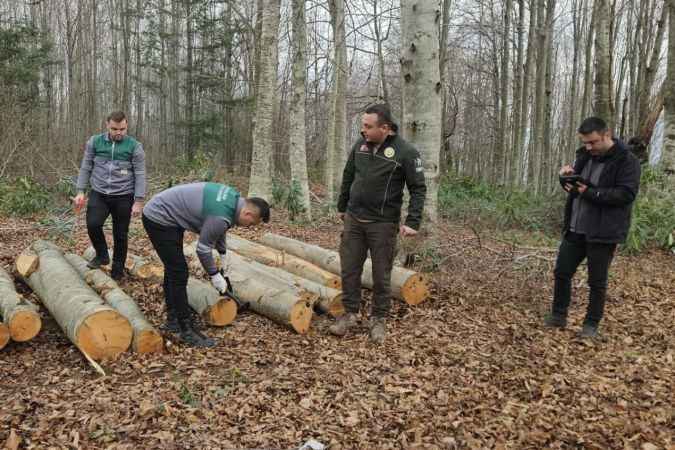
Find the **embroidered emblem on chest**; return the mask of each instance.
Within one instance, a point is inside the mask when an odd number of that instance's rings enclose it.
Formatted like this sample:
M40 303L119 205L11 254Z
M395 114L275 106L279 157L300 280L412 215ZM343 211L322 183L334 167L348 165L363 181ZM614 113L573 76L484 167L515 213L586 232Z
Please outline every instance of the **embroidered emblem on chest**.
M390 158L394 157L395 153L395 150L391 147L387 147L384 151L384 155L388 158Z

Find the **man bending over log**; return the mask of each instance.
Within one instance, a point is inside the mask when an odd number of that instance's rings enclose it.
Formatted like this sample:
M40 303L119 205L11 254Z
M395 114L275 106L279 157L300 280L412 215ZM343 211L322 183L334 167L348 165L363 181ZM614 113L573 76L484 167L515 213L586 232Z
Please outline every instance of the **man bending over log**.
M203 182L175 186L154 196L143 209L143 225L164 266L164 281L163 286L167 312L167 322L163 329L178 334L181 340L188 345L198 347L213 347L215 342L200 332L189 311L187 296L188 266L183 250L183 237L185 229L199 234L197 253L205 272L209 274L212 283L219 292L226 293L227 285L225 277L230 266L225 259L226 249L225 233L235 225L247 227L269 222L270 212L268 203L260 198L244 198L232 187L217 183ZM221 254L223 273L219 272L212 255L214 247Z

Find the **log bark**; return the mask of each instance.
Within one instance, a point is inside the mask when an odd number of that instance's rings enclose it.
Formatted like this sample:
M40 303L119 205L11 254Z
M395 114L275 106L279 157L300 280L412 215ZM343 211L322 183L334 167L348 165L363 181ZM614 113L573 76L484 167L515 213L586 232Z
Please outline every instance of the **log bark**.
M6 346L10 339L10 332L8 326L1 322L0 323L0 350Z
M132 254L128 253L125 263L125 267L132 276L144 280L148 280L152 282L162 282L163 278L163 267L145 258ZM96 253L93 247L89 246L83 254L84 259L88 261L92 260ZM109 251L109 256L112 262L113 253Z
M266 245L284 251L311 262L335 274L339 274L341 269L339 253L272 233L266 233L260 241ZM407 304L416 305L427 299L430 294L430 278L426 275L403 268L394 266L392 270L391 279L391 287L393 296L404 300ZM362 284L369 288L373 288L372 269L371 262L369 258L365 263L362 278Z
M132 349L138 353L158 353L163 351L163 339L159 331L150 324L133 299L124 292L113 279L101 270L88 268L86 260L77 254L66 254L65 258L76 270L80 275L105 301L128 320L133 330Z
M312 263L273 248L246 240L232 234L227 236L227 244L228 248L243 256L248 257L256 261L269 266L278 267L286 271L326 286L336 289L341 289L341 280L339 276Z
M21 254L21 267L16 268L27 283L37 294L67 336L85 355L93 360L104 360L116 358L130 346L133 333L131 326L126 318L105 303L90 287L86 285L77 272L65 259L61 250L50 242L38 240ZM37 269L31 274L20 270L26 267L33 267L37 264ZM23 264L32 258L40 259L37 263Z
M0 266L0 314L12 340L20 342L28 341L36 336L40 330L42 324L38 309L35 305L25 299L16 292L12 277Z
M206 323L216 326L224 326L228 325L234 321L237 315L237 305L235 301L229 298L221 296L219 293L210 283L190 277L188 281L187 291L188 295L188 302L192 309L196 311L203 318Z
M248 264L233 261L229 276L233 286L234 294L243 301L250 303L250 308L256 313L288 327L301 334L305 333L309 328L312 316L312 307L316 303L318 295L299 288L284 281L278 279L268 274L262 269L257 269ZM189 259L196 259L195 243L184 246L184 252Z

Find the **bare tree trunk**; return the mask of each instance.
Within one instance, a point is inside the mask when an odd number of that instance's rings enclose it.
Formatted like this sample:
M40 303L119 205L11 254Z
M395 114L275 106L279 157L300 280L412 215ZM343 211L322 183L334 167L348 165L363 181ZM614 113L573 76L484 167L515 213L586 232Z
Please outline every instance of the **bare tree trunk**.
M664 4L660 18L657 23L657 30L651 55L648 66L646 67L644 80L639 98L639 123L641 135L648 143L649 140L643 130L647 124L650 114L650 100L652 97L652 91L658 69L664 37L665 26L668 19L668 6Z
M524 48L524 34L525 4L525 0L518 0L519 14L518 18L517 33L516 63L514 68L513 113L513 136L510 169L511 185L517 185L520 183L519 176L521 172L520 165L522 158L521 150L524 130L524 125L522 120L524 112L523 110L527 100L523 98L523 70Z
M385 103L389 103L389 95L385 71L385 64L382 46L382 40L380 26L380 19L378 11L378 0L373 0L373 22L377 57L378 63L379 79L382 95L382 99Z
M500 90L499 141L494 162L494 181L500 184L504 182L507 150L510 140L508 137L508 129L507 116L509 93L508 89L509 81L509 75L510 33L510 23L512 4L512 0L506 0L503 13L502 45Z
M669 10L669 18L667 74L665 85L665 97L664 101L665 117L665 125L664 142L661 159L664 170L668 175L670 189L675 191L675 0L667 0L666 6Z
M544 130L546 97L545 92L546 62L547 55L545 14L546 8L546 0L537 0L537 44L535 94L534 98L535 110L532 123L533 139L531 140L529 160L531 167L529 171L532 177L529 183L533 188L534 194L539 193L541 185L541 169L545 155L544 140Z
M611 58L609 45L610 41L610 31L608 14L609 8L608 0L594 0L595 38L595 56L594 105L593 109L595 115L601 117L609 124L614 123L614 116L612 99L611 72Z
M274 116L274 107L277 73L277 37L279 22L279 0L263 0L262 34L260 44L260 73L258 86L256 90L256 114L253 138L253 150L249 183L249 196L257 196L272 201L272 186L271 179L272 175L273 143L272 135Z
M588 25L588 29L586 35L585 64L584 75L584 88L582 98L581 118L585 118L589 115L590 107L590 102L592 98L593 62L593 41L592 37L594 32L596 10L593 6L591 19ZM595 0L587 0L591 2Z
M438 219L437 199L438 193L439 155L441 145L441 107L439 59L439 34L440 2L419 2L412 0L402 0L401 7L402 53L401 60L401 71L404 82L403 91L403 113L402 128L404 137L420 151L424 166L427 189L425 212L432 222Z
M305 0L293 0L292 4L293 10L293 43L292 47L293 65L292 69L293 75L293 91L290 109L290 165L292 182L299 183L301 194L300 201L304 210L304 217L311 221L311 206L310 202L307 165L306 144L305 106L306 96L306 35Z
M186 56L186 64L185 68L186 76L185 83L186 103L185 107L186 113L186 138L184 143L188 161L193 161L195 154L195 140L193 135L194 121L194 94L193 71L193 54L194 44L192 0L187 0L185 4L186 14L186 41L187 45Z
M329 0L329 3L334 40L334 81L331 96L330 120L327 147L326 182L328 200L334 202L341 180L341 171L344 164L346 149L346 90L348 75L345 26L345 7L344 0Z

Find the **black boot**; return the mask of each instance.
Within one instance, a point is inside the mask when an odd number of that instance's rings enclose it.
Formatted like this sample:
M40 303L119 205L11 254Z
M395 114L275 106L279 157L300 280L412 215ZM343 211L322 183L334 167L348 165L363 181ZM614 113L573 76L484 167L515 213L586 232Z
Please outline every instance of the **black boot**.
M108 256L102 256L96 255L92 260L87 263L87 267L91 269L98 269L102 266L108 265L110 262L110 260Z
M195 329L190 318L179 320L179 329L180 327L179 336L182 342L190 346L195 347L208 348L216 345L215 341L201 333L199 330Z
M167 321L160 326L160 330L165 332L172 333L176 334L180 332L180 329L178 319L174 311L169 310L167 313Z
M111 270L111 278L116 281L120 281L124 276L124 265L123 263L113 262L113 264Z

